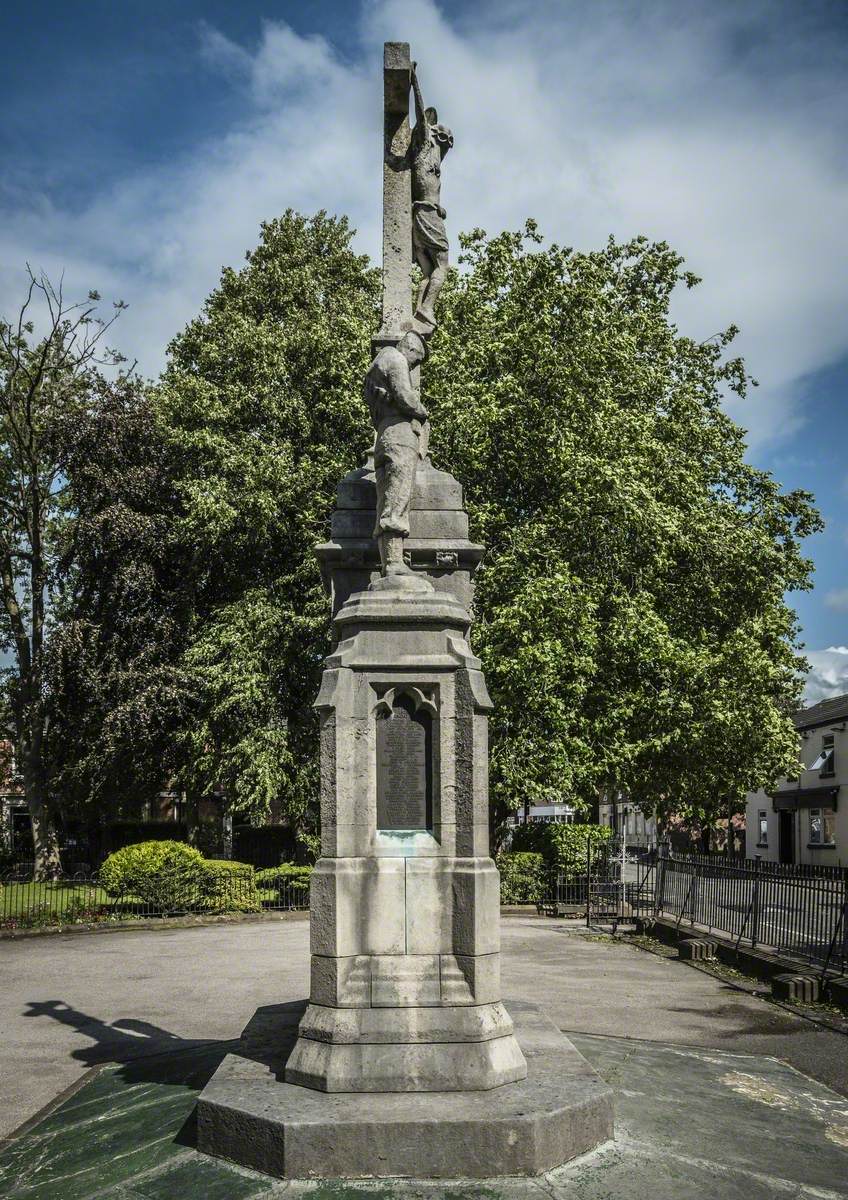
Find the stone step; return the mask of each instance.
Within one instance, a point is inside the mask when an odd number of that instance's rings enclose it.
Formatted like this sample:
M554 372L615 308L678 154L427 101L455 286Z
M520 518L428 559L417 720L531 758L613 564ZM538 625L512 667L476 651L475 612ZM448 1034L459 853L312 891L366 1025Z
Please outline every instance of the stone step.
M820 996L820 981L818 977L789 973L775 975L772 979L772 993L775 998L814 1003L818 1001Z
M717 942L706 938L692 938L681 941L678 948L679 959L689 961L698 961L715 960L717 951Z

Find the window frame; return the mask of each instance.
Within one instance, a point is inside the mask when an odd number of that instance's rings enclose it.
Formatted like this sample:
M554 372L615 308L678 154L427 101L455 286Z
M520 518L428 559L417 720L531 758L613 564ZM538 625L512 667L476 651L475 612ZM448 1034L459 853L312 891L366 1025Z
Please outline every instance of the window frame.
M819 753L807 769L818 771L820 778L832 778L835 774L835 740L833 734L829 735L822 735L822 744Z
M829 806L823 805L812 807L808 810L808 828L809 834L808 847L816 849L836 846L834 822L835 810ZM814 819L819 822L818 838L814 834ZM826 834L828 823L832 832L831 838L826 841ZM829 822L825 816L825 812L830 814Z
M822 736L822 752L824 759L819 774L819 778L832 778L835 774L835 736L832 734Z
M757 847L768 848L768 814L767 809L758 809L757 815L758 825L758 838Z

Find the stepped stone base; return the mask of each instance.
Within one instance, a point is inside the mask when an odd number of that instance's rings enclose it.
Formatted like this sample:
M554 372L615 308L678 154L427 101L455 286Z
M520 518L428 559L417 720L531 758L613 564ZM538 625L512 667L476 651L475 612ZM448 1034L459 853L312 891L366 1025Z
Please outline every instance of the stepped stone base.
M820 981L817 977L805 975L788 973L777 974L772 979L772 995L777 998L800 1002L814 1003L818 1002L820 993Z
M508 1010L529 1071L525 1079L483 1092L323 1093L283 1081L302 1010L274 1012L265 1025L252 1023L240 1054L228 1054L197 1100L198 1149L273 1176L286 1179L386 1177L463 1178L542 1174L613 1137L612 1092L567 1038L533 1005L508 1003ZM466 1047L446 1044L444 1050L464 1054Z
M525 1078L528 1069L513 1032L513 1024L502 1003L468 1007L337 1009L309 1003L300 1025L299 1036L285 1069L287 1082L329 1092L361 1092L365 1093L488 1090Z

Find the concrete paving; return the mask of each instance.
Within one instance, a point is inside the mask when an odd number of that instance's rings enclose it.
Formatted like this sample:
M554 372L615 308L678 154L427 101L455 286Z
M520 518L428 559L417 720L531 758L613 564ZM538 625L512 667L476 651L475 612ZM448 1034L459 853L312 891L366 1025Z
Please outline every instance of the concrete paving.
M173 930L78 933L0 942L0 1136L13 1130L96 1064L128 1063L146 1055L236 1039L258 1007L304 998L308 988L308 922L288 920ZM629 1038L777 1057L844 1095L848 1095L848 1037L820 1028L675 961L665 960L616 942L587 939L565 921L510 917L502 920L504 995L538 1003L565 1032Z
M473 1179L277 1180L197 1152L192 1114L199 1091L221 1060L221 1042L175 1054L149 1055L123 1066L102 1068L36 1126L0 1150L0 1194L7 1200L348 1200L366 1196L376 1200L780 1200L848 1200L848 1102L773 1059L627 1039L575 1035L581 1051L615 1090L616 1140L543 1176ZM319 1173L325 1150L304 1162L310 1174Z

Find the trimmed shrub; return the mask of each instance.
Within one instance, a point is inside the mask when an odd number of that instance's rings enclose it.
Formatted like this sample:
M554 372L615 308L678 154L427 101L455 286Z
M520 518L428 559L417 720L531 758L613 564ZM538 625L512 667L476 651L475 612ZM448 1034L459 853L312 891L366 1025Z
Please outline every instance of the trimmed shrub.
M290 863L283 863L279 866L258 871L255 878L261 894L262 900L270 904L284 902L287 898L296 901L298 905L307 898L313 866Z
M228 860L208 860L203 860L199 892L202 906L206 911L227 912L257 912L261 910L260 894L257 888L256 874L252 865Z
M549 872L542 854L534 852L501 852L496 859L496 864L500 873L500 904L540 904L548 889Z
M171 841L149 841L124 847L110 855L101 866L99 873L100 883L110 897L137 901L164 912L194 906L198 902L200 885L204 872L204 861L199 851L183 843Z
M313 866L290 863L284 863L276 867L260 870L256 875L256 880L260 887L265 888L275 886L280 883L290 883L308 886L313 869Z
M608 826L592 824L531 823L518 826L512 834L511 850L534 852L542 855L548 868L567 877L585 873L587 860L587 845L604 842L612 836L613 830Z

